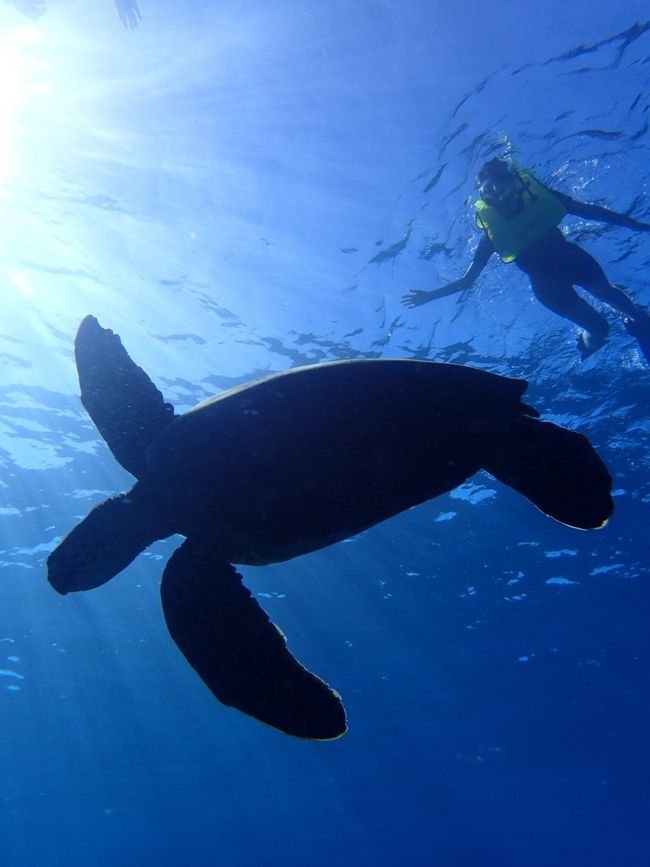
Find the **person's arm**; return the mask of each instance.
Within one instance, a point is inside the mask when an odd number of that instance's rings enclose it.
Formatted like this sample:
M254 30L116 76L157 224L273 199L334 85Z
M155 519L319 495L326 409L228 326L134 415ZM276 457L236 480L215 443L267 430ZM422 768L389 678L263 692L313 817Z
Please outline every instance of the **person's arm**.
M471 265L462 277L442 287L430 291L417 289L411 290L402 297L402 305L411 308L454 294L472 286L487 263L494 250L492 243L485 235L479 243Z
M558 192L547 187L552 194L561 201L569 213L586 219L599 221L639 231L650 231L650 223L642 222L623 214L618 213L598 205L581 202L565 194Z

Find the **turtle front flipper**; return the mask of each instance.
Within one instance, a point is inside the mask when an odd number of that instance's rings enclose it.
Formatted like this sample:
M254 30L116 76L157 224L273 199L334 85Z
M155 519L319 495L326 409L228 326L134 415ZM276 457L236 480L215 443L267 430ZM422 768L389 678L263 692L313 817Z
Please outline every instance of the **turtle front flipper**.
M100 325L95 317L87 316L79 327L75 341L75 355L83 405L115 457L124 468L138 478L142 478L146 468L145 452L149 444L175 417L173 407L164 401L163 396L143 369L134 363L124 348L118 335Z
M233 566L215 559L209 544L187 539L171 558L164 572L161 591L164 614L170 634L188 661L220 702L244 712L288 734L304 738L327 740L338 738L347 731L345 712L339 695L319 678L305 669L289 652L285 638L254 599Z
M90 590L99 587L124 569L146 548L155 541L171 535L174 531L174 526L167 522L140 482L136 484L129 492L109 499L94 508L60 543L47 559L49 583L60 593Z

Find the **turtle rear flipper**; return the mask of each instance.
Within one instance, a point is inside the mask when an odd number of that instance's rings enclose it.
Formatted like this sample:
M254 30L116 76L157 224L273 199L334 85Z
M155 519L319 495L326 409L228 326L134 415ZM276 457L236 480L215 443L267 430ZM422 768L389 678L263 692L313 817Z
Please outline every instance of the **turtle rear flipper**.
M482 466L499 480L525 496L544 513L569 526L581 529L592 529L602 527L612 514L611 479L606 467L584 435L559 427L555 424L521 416L494 444L494 448Z
M81 391L81 401L114 456L124 468L138 478L142 478L146 470L145 452L149 444L175 417L173 407L164 401L163 396L143 369L134 363L124 348L119 337L110 330L102 328L95 317L87 316L80 325L75 342L75 356Z
M220 702L238 709L288 734L304 738L327 740L338 738L346 732L346 716L340 697L319 678L305 669L289 652L284 637L253 598L233 566L215 558L207 541L203 545L188 538L171 558L164 572L161 591L164 614L170 634L188 661Z

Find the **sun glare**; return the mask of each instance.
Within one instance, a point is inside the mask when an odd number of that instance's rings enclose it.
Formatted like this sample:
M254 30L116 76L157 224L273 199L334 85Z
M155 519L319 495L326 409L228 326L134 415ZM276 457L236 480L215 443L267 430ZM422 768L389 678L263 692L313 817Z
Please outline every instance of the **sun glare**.
M31 297L34 293L34 289L26 274L23 272L13 272L10 276L11 281L20 291L24 295Z
M47 67L46 63L38 57L38 51L43 42L43 37L35 27L22 27L0 35L0 183L17 174L21 124L31 102L35 98L46 96L50 91L50 87L45 78Z

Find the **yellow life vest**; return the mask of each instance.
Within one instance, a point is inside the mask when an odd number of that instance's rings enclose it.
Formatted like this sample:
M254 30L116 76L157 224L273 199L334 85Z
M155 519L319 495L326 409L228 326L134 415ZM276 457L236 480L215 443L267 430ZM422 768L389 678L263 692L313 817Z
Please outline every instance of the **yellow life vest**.
M515 260L517 256L541 238L554 226L558 225L567 212L561 201L536 180L532 174L524 170L515 172L517 176L510 195L519 197L519 211L512 216L507 216L480 198L475 203L477 225L486 232L503 261L507 263Z

